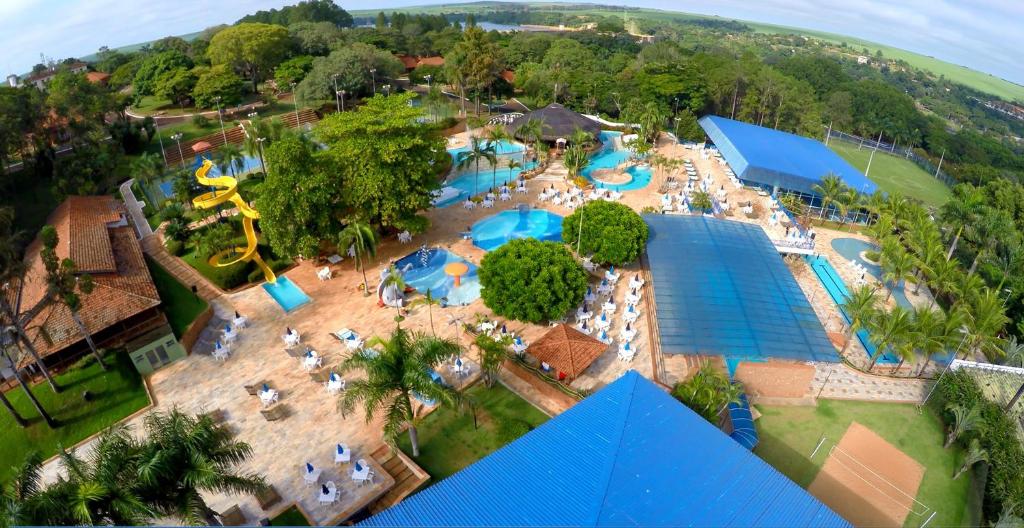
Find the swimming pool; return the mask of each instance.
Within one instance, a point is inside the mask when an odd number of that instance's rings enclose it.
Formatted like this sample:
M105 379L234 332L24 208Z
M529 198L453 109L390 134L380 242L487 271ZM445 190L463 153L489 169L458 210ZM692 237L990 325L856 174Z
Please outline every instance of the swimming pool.
M477 266L446 250L438 248L423 248L398 260L395 265L401 272L406 283L421 293L425 293L429 289L433 297L446 300L447 305L466 305L480 297L480 284L477 272ZM467 265L469 270L461 279L460 286L455 287L453 278L444 273L444 266L453 262L461 262Z
M879 265L870 263L862 258L861 254L866 251L879 251L879 247L873 244L854 238L838 238L833 240L831 244L834 250L840 254L846 262L853 260L858 261L865 269L870 274L880 281L882 281L883 272ZM905 284L901 283L891 288L893 298L899 306L909 309L913 308L912 304L906 296L905 291ZM887 283L885 287L890 287Z
M525 151L526 148L524 144L505 140L501 140L493 144L495 147L495 155L501 155L520 154ZM470 151L470 147L468 144L465 146L452 149L448 149L448 153L452 156L453 161L457 163L459 154L461 153ZM492 143L488 141L484 141L485 146L488 146Z
M592 176L595 171L603 169L612 169L627 161L630 155L630 151L624 147L618 148L621 132L613 131L602 131L599 137L602 143L602 147L591 155L589 163L581 172L582 176L592 182L599 183L600 187L619 191L640 189L646 187L650 182L652 175L651 167L634 165L627 168L625 172L631 176L632 180L627 183L619 184L608 184L596 182Z
M250 156L242 156L243 165L240 170L238 166L234 166L234 174L237 176L254 171L260 171L262 168L258 157ZM173 184L173 179L168 179L159 182L157 185L164 197L169 199L174 197ZM192 173L200 167L204 158L197 155L191 169ZM215 176L219 176L223 175L219 167L215 164L208 175ZM231 175L231 170L226 174Z
M525 238L532 238L545 241L562 241L562 223L563 217L542 209L525 209L521 210L507 210L483 219L474 224L471 229L474 245L488 251L494 250L512 239Z
M502 140L496 144L496 153L501 157L498 162L498 167L495 172L487 161L481 161L479 175L472 168L455 174L444 182L444 186L455 188L459 193L437 203L436 207L443 208L459 203L476 194L485 192L495 186L500 186L514 180L525 170L530 170L536 167L536 162L529 161L522 167L512 170L507 169L507 160L515 155L520 155L525 151L525 147L522 143L511 142ZM469 146L446 150L453 157L453 164L457 162L458 153L469 151Z
M262 286L267 293L279 304L286 313L310 302L311 298L306 294L296 285L286 277L279 277L275 283L264 283Z
M817 277L832 299L837 304L846 323L849 324L851 320L843 306L850 295L849 291L842 279L826 257L807 255L805 259L811 267ZM869 340L869 333L862 328L856 334L867 353L869 358L874 356L877 350L876 345ZM877 363L890 364L895 364L899 362L899 358L886 351L878 360Z

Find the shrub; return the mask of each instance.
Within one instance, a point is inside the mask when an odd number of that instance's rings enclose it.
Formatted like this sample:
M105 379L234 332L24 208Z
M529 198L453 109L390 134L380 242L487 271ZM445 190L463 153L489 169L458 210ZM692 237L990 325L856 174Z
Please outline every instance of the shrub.
M179 256L182 254L184 246L183 242L172 238L165 241L165 248L171 255L175 256Z
M480 282L482 286L481 295L485 304L499 316L535 323L560 318L581 302L587 288L588 276L582 267L562 244L531 239L518 239L509 242L484 256L479 271Z
M685 381L676 383L673 387L671 392L672 396L713 424L718 425L721 412L731 403L738 403L742 390L738 384L732 381L723 373L705 363L694 376Z
M532 429L531 425L523 420L518 419L501 417L497 419L496 428L496 437L503 444L511 442L526 434Z
M170 221L184 219L184 208L180 203L168 202L160 212L161 219L165 221Z
M591 254L594 263L620 265L636 261L645 248L648 237L648 227L641 217L627 205L599 200L588 203L575 211L564 219L562 225L563 239L574 251L578 247L581 255ZM582 242L577 245L582 230Z
M210 124L210 120L202 114L197 113L192 116L192 124L200 128L207 128Z
M229 290L240 286L247 283L249 271L249 266L243 263L238 263L230 266L222 267L210 266L209 270L202 274L220 288L224 290Z

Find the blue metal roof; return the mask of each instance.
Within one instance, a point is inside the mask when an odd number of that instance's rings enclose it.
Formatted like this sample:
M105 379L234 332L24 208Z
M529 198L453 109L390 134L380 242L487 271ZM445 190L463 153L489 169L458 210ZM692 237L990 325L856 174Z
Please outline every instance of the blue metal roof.
M524 436L457 473L359 524L367 526L725 526L847 527L851 525L804 490L636 372L632 371Z
M865 194L872 194L878 186L821 142L793 134L717 116L706 116L699 119L699 123L727 161L739 179L815 195L812 187L830 172L838 176L850 187Z
M662 352L673 354L723 355L727 358L744 359L783 358L804 361L838 361L837 354L815 312L774 246L760 227L753 224L705 217L651 214L643 216L650 229L647 252L653 287Z

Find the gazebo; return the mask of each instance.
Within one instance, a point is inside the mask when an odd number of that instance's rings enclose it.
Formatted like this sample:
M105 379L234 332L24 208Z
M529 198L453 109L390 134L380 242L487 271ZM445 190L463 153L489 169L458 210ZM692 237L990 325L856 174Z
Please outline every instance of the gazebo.
M565 324L560 324L554 327L528 347L528 353L537 359L558 371L559 379L565 378L574 379L586 369L591 363L608 349L608 345Z
M542 125L541 140L550 143L554 143L560 139L565 140L578 128L590 134L596 139L601 131L600 124L578 113L572 111L557 103L553 103L543 108L527 113L516 119L507 127L508 131L521 140L528 140L533 138L525 138L519 133L519 129L531 119L539 121Z

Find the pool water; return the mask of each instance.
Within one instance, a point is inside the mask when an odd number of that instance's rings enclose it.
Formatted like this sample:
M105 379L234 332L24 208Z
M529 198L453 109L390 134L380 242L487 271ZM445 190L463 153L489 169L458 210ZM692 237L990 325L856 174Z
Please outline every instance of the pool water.
M447 305L466 305L480 297L480 284L477 272L477 266L446 250L437 248L418 250L398 260L395 265L402 274L406 283L421 293L425 293L429 289L433 297L446 300ZM469 272L461 277L460 287L454 287L454 279L444 272L445 265L454 262L462 262L468 266Z
M495 172L487 161L481 161L479 175L471 168L456 174L442 185L457 189L459 194L437 203L436 207L446 207L459 203L476 194L485 192L495 186L499 187L518 178L519 174L525 170L530 170L536 167L536 162L528 161L524 166L510 171L506 166L508 158L513 158L521 162L521 156L526 147L522 143L503 141L496 143L496 153L500 156L497 169ZM459 153L469 151L469 146L447 150L453 159L453 164L457 162Z
M562 216L540 209L524 209L522 210L507 210L483 219L474 224L471 229L473 244L487 251L491 251L511 240L521 238L532 238L544 241L562 241Z
M243 165L240 170L238 166L234 166L234 175L239 176L246 173L261 170L261 165L258 157L245 155L243 158ZM165 197L169 199L174 197L173 184L173 180L167 179L156 184ZM201 166L203 157L197 155L191 169L192 174ZM215 164L208 175L213 176L219 176L223 175L219 167ZM230 168L227 175L232 175Z
M862 258L861 254L866 251L879 251L879 247L873 244L854 238L837 238L832 241L832 246L834 250L840 254L847 263L851 260L856 260L864 267L866 271L880 281L882 281L883 272L879 265L870 263ZM894 287L891 287L893 297L897 304L902 307L908 309L914 308L912 304L906 296L905 291L905 285L902 283ZM890 286L886 284L887 289Z
M496 155L501 155L520 154L524 152L526 148L524 144L505 140L500 140L494 144ZM458 163L458 154L470 151L470 146L468 145L453 149L448 149L448 153L452 156L454 162ZM492 143L486 140L485 145L489 145ZM486 162L482 162L482 165L486 165Z
M624 147L618 148L621 132L613 131L602 131L599 136L603 146L590 156L590 160L587 166L581 172L582 176L591 181L597 183L592 176L595 171L603 169L612 169L627 161L630 156L630 151ZM624 171L632 177L631 182L620 184L611 184L599 183L599 187L620 191L640 189L645 187L650 183L652 176L651 167L632 165Z
M850 294L842 279L826 257L808 255L804 257L832 299L837 304L846 323L850 323L851 319L843 307ZM865 329L861 329L856 334L867 353L869 358L874 356L877 350L876 345L870 341L869 334ZM877 363L884 364L895 364L899 362L899 358L887 351L878 359Z
M262 286L267 293L278 303L286 313L310 302L311 298L305 293L287 277L279 277L275 283L264 283Z

